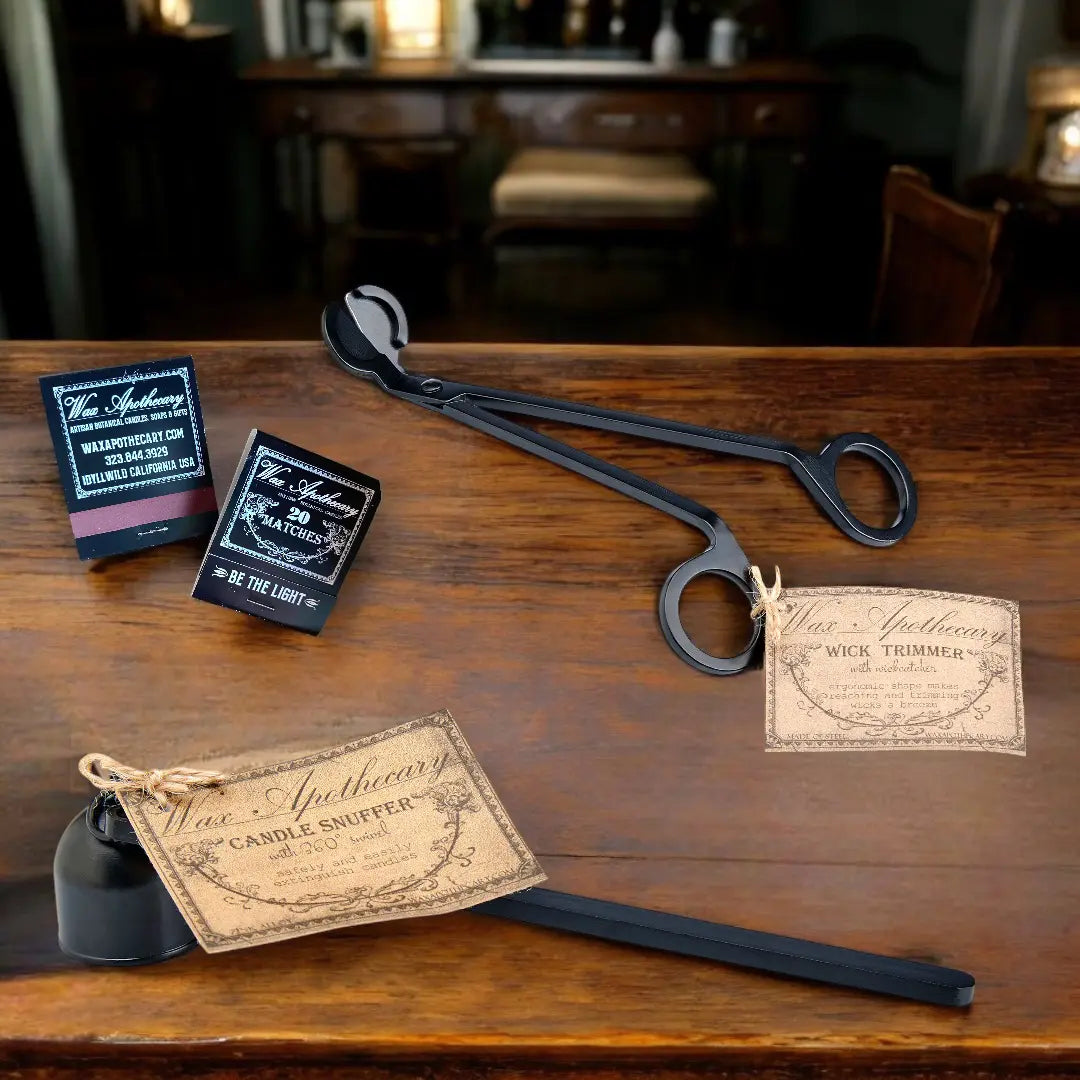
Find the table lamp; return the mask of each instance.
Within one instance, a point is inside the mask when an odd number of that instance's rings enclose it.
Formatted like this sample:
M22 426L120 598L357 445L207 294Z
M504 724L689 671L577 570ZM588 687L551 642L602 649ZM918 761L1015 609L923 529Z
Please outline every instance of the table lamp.
M441 0L383 0L383 52L390 57L411 58L433 57L441 55L443 42L443 16Z
M1027 92L1029 115L1027 146L1020 172L1028 176L1034 172L1040 182L1050 185L1072 187L1080 187L1080 55L1067 55L1043 60L1029 71Z

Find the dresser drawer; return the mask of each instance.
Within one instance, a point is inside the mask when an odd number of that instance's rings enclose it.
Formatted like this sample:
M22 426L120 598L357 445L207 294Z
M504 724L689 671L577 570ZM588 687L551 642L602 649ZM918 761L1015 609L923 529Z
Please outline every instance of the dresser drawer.
M568 145L629 150L644 149L683 149L699 147L711 141L719 132L719 112L711 96L656 92L573 92L507 91L499 95L499 108L503 115L511 119L516 136L524 141L533 141L549 145Z
M728 119L726 135L736 138L760 138L772 136L788 138L808 137L816 133L820 123L820 112L817 100L813 95L787 91L773 92L765 91L737 92L727 101Z
M291 88L270 90L259 96L259 125L264 132L278 135L306 132L322 135L360 138L439 137L445 133L445 102L440 94L420 91L382 91Z

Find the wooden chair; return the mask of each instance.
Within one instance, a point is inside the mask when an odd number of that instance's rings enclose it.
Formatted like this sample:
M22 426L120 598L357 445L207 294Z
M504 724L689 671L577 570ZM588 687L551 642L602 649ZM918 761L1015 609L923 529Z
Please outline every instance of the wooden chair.
M884 240L870 334L877 343L915 346L964 346L984 339L1001 294L1006 258L1002 237L1008 205L999 201L990 211L970 209L934 192L926 175L907 166L893 166L884 187Z

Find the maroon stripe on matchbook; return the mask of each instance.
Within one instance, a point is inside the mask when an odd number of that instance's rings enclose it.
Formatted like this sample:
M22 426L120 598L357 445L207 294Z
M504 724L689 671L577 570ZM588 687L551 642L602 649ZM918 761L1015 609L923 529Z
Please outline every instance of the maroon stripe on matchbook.
M69 515L74 537L79 538L117 531L155 522L169 520L208 512L218 509L213 485L206 485L199 488L76 512Z

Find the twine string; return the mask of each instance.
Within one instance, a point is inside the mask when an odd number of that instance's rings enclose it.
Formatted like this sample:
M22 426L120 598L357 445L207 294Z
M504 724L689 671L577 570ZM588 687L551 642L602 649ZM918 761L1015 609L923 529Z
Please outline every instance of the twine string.
M78 765L79 773L97 789L122 794L140 793L154 798L162 809L167 809L171 796L182 796L196 788L214 785L228 779L224 773L179 767L164 769L141 770L121 763L102 753L90 753L81 758Z
M765 586L760 569L756 566L750 566L750 573L755 595L755 601L750 613L751 617L756 618L765 615L766 639L768 643L775 644L780 638L780 614L778 605L782 592L782 584L779 568L774 566L775 581L771 587Z

